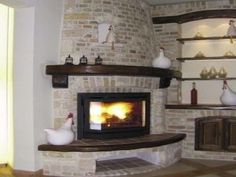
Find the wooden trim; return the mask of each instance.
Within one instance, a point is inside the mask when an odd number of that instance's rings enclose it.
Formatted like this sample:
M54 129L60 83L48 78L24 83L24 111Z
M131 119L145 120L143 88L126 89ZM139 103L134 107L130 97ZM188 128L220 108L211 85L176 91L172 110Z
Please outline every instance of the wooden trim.
M197 38L199 37L185 38L177 38L176 40L182 43L183 44L185 43L183 42L190 41L196 41L211 40L227 40L236 39L236 36L213 36L211 37L201 37Z
M17 177L44 177L43 172L43 171L41 168L40 170L33 172L29 171L17 170L13 170L13 175Z
M195 61L199 60L197 61L202 60L235 60L236 58L236 56L216 56L212 57L200 57L202 58L198 57L180 57L175 59L182 62L187 61Z
M236 110L236 106L228 106L224 105L212 104L199 104L195 105L185 104L166 104L165 107L167 109L198 109L213 110Z
M228 77L224 78L183 78L179 80L184 81L195 81L193 80L197 81L201 81L214 80L220 80L218 81L223 80L236 80L236 77Z
M173 78L180 79L182 75L181 71L167 69L139 66L115 65L49 65L47 66L46 67L46 74L51 75L53 76L52 80L52 84L54 88L68 88L68 76L73 75L81 75L92 76L99 75L112 76L116 75L123 76L131 76L135 77L139 76L148 77L160 77L160 88L165 88L169 87L171 79Z
M70 152L91 152L108 151L123 150L127 150L145 148L155 147L169 144L178 142L182 140L186 137L186 134L180 133L164 133L162 134L148 135L132 138L125 138L114 141L115 140L97 140L91 141L91 139L85 139L79 140L67 145L57 145L43 144L38 146L38 150L41 151L49 151Z
M49 65L47 66L46 67L46 74L51 75L113 75L134 76L139 76L160 77L168 77L181 78L181 73L182 72L173 70L158 68L150 67L136 66L116 65Z
M203 19L216 18L236 18L236 9L222 9L218 10L205 10L192 12L179 15L173 16L172 16L152 17L153 24L159 24L172 23L176 23L181 24L187 22L199 20Z

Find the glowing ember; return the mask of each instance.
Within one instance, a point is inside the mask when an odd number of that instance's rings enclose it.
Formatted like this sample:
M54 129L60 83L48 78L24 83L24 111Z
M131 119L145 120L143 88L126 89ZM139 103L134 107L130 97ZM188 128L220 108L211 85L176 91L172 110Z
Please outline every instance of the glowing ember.
M106 123L108 118L109 119L110 119L114 117L119 119L122 120L126 119L128 114L132 112L133 108L134 107L132 103L128 102L117 102L113 103L101 102L91 102L90 105L90 121L94 123L99 123L97 124Z

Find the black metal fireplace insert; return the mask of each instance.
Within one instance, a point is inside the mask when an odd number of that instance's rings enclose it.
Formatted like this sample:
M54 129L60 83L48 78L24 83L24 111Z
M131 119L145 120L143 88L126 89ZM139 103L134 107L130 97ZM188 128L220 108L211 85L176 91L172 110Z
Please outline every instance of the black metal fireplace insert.
M78 139L87 138L105 139L134 137L149 134L150 130L150 93L134 93L128 92L130 93L78 93L78 126L77 124Z

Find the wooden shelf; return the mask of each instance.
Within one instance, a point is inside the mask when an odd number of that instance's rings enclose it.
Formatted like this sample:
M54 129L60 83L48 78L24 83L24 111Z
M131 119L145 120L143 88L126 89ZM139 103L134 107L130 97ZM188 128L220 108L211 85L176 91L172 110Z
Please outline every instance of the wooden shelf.
M38 146L38 150L41 151L49 151L70 152L91 152L106 151L123 150L127 150L143 148L147 148L161 146L169 144L178 142L182 140L186 137L186 135L181 133L176 134L170 133L164 133L162 134L156 134L141 136L140 137L128 138L116 139L114 142L114 139L109 140L89 139L85 139L79 140L67 145L57 145L43 144Z
M137 77L138 76L143 77L141 76L152 77L157 77L161 78L160 81L160 88L164 88L168 87L172 78L180 79L182 75L180 71L178 71L167 69L157 68L151 67L137 66L115 65L49 65L47 66L46 67L46 74L54 76L53 77L53 87L58 88L67 88L68 86L68 76L73 75L112 75L129 76L133 76Z
M182 62L186 61L190 61L203 60L229 60L236 59L236 56L216 56L212 57L200 57L202 58L198 57L183 57L177 58L175 59Z
M229 106L217 104L199 104L195 105L185 104L169 104L165 105L165 108L168 109L200 109L215 110L236 110L236 105L234 106Z
M213 37L207 37L195 38L197 37L189 38L181 38L175 39L178 41L184 44L184 42L191 41L196 41L211 40L223 40L227 39L228 40L232 39L236 39L236 36L228 37L230 36L215 36Z
M199 81L203 80L202 81L206 80L204 81L211 80L236 80L236 77L228 77L226 78L214 78L210 79L209 77L209 79L199 78L182 78L179 80L184 81L193 81L194 80Z
M219 10L205 10L192 12L178 15L174 16L170 16L154 17L152 18L153 24L159 24L172 23L176 23L180 24L188 22L193 21L204 19L217 18L236 18L236 9L221 9Z

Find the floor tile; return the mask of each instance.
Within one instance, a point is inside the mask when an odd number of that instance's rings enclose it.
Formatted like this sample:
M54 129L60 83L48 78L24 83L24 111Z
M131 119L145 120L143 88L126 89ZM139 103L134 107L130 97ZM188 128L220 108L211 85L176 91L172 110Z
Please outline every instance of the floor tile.
M225 171L228 173L236 176L236 168L235 170Z

